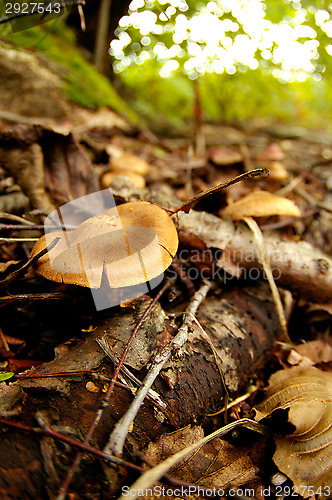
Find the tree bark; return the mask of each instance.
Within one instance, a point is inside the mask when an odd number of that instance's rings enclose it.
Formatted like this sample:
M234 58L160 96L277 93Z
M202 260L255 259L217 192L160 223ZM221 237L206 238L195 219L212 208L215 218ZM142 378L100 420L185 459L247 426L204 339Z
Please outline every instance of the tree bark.
M112 0L101 0L99 9L98 22L96 34L95 46L94 57L94 63L97 69L100 73L104 73L105 67L106 54L108 54L109 25L110 24L111 10Z
M220 296L208 296L198 310L197 318L210 340L195 326L183 348L170 359L153 386L167 406L164 415L147 399L141 407L127 441L138 450L166 432L181 428L190 423L198 423L223 407L225 392L220 369L229 392L233 397L246 389L249 380L268 361L273 347L281 332L273 304L266 293L259 297L255 294L256 286L245 289L235 289ZM119 358L137 320L151 299L145 298L134 312L129 309L112 312L102 319L93 333L89 333L79 341L69 342L57 348L55 360L26 372L16 382L0 384L0 417L35 426L35 418L45 420L53 429L79 440L85 435L95 413L100 406L106 381L113 377L113 364L104 354L95 339L105 337L114 356ZM2 426L0 430L0 491L4 494L10 485L10 495L2 498L45 498L45 490L55 495L73 458L73 450L63 448L63 444L48 437L41 437ZM148 364L172 335L170 321L159 304L140 329L126 359L126 364L142 381ZM113 427L129 406L133 396L130 390L116 386L91 443L100 449L105 445ZM109 498L116 498L119 492L114 489L121 487L122 475L117 486L112 485L108 495L99 462L90 458L83 461L73 488L82 499L82 491L94 492L95 496L101 493ZM96 388L91 392L87 387L88 380ZM105 379L92 378L93 372L97 373Z

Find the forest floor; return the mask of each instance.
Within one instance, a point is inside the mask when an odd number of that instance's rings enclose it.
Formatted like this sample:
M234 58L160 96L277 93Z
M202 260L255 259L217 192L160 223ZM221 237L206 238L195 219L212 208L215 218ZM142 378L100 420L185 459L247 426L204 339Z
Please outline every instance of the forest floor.
M323 132L267 122L240 128L205 124L200 132L200 151L197 155L189 132L182 137L158 137L144 127L135 125L106 108L95 113L65 102L64 116L37 116L21 111L16 101L15 109L0 109L1 316L0 331L1 378L0 391L1 434L0 457L0 490L2 499L56 498L95 499L125 497L136 479L130 498L188 498L208 497L225 498L332 498L331 442L332 356L331 323L332 223L332 137ZM172 216L179 239L178 252L162 281L137 298L125 297L106 286L110 302L103 306L89 288L53 281L40 275L39 258L29 259L34 244L44 233L45 215L76 199L87 197L89 217L103 213L91 206L90 197L111 187L116 204L145 200L171 211L201 192L251 170L266 167L271 175L262 179L249 178L200 200L188 213ZM125 367L144 383L142 393L154 384L143 403ZM241 219L253 216L260 229L253 229ZM161 467L164 460L191 446L185 453ZM268 268L275 274L277 289L267 280ZM264 198L244 198L259 190L266 194ZM235 203L243 197L246 201L241 207Z

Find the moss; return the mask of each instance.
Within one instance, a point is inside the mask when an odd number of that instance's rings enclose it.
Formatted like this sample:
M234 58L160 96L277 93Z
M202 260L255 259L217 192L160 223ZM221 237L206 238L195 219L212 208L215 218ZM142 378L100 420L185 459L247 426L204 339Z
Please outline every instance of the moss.
M80 52L76 44L76 38L74 32L64 24L65 23L59 18L46 24L3 36L3 40L11 42L18 48L22 48L36 51L44 55L49 59L61 65L63 69L61 76L64 82L62 90L69 100L89 109L97 109L106 106L123 115L131 121L138 123L139 119L135 112L124 102L114 89L111 83L105 76L100 74L91 63L86 60Z

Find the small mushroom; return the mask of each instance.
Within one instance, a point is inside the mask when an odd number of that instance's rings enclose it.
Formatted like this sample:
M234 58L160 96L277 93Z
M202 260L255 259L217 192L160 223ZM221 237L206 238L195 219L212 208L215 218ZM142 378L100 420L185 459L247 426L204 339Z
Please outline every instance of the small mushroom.
M285 154L281 147L276 143L270 143L264 152L256 156L256 160L262 162L277 161L282 160L285 158Z
M129 153L125 153L120 156L117 156L111 159L110 163L110 167L113 172L119 172L124 170L133 172L142 175L146 175L149 170L149 164L143 159L133 154Z
M177 250L178 244L178 235L173 222L165 210L156 205L143 201L126 203L108 210L105 214L92 217L86 220L82 224L72 231L59 231L47 234L41 237L34 246L31 255L33 257L46 248L59 236L59 241L54 247L42 257L36 261L36 271L46 278L54 281L94 288L100 288L104 272L111 288L120 288L144 283L160 275L169 267Z
M216 165L223 166L228 166L243 162L243 155L238 151L231 150L231 149L216 148L210 151L209 157L212 163Z
M129 179L136 187L140 189L144 189L146 187L146 183L144 177L141 175L131 171L123 170L124 171L108 172L107 172L102 176L101 181L101 186L105 189L109 188L111 186L112 182L115 177L123 176Z
M227 206L227 207L220 211L220 216L229 215L234 220L239 220L245 217L268 217L274 215L286 215L295 217L299 217L301 214L299 209L293 201L283 197L275 195L267 191L259 190L261 191L254 191L246 196Z
M269 165L270 176L268 177L273 181L282 181L288 179L288 173L286 169L282 163L278 161L271 161Z

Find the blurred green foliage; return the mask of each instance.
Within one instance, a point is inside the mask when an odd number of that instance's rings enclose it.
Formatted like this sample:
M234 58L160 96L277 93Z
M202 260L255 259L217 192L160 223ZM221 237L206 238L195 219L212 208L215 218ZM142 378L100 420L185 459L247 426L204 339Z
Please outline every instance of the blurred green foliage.
M332 42L327 25L331 20L332 3L326 0L270 0L262 3L265 13L265 19L272 23L292 27L299 24L298 18L302 16L301 25L307 28L306 35L297 39L298 43L317 42L317 51L312 60L312 70L300 78L282 78L282 65L274 56L274 50L279 48L275 41L269 49L273 55L269 58L263 57L258 47L256 54L257 70L235 61L233 71L214 72L205 68L192 72L185 67L191 56L188 51L190 36L176 42L182 51L170 57L179 65L166 79L158 76L168 59L159 57L155 47L162 44L168 49L175 45L174 37L177 15L185 15L188 20L202 11L209 5L214 4L220 9L219 18L238 25L237 29L228 31L226 35L234 41L239 34L246 34L245 20L240 23L232 6L241 2L198 0L180 0L176 2L161 0L131 3L132 13L150 12L155 14L155 24L159 30L143 31L136 16L134 23L128 17L115 32L121 42L122 34L127 33L131 40L112 52L117 77L130 92L132 106L153 124L168 121L176 127L181 127L187 121L192 119L194 103L194 87L191 79L198 78L202 108L205 120L213 122L240 122L264 117L296 123L310 127L329 127L332 108L332 59L326 49ZM207 42L199 39L195 41L197 47L206 48ZM327 24L317 21L320 13L326 16ZM144 38L151 40L144 44ZM219 10L212 8L217 15ZM173 4L173 11L168 11ZM186 4L188 8L180 8ZM213 55L208 63L213 61Z
M0 372L0 382L2 382L11 378L15 375L14 374L13 372Z
M165 79L160 77L156 68L156 63L153 59L145 63L143 68L140 66L132 66L129 71L124 72L120 77L125 87L129 90L130 94L129 100L134 109L142 116L146 119L153 128L162 129L170 124L177 128L182 128L185 122L190 118L192 111L192 104L194 96L193 83L180 72L172 75L172 77Z
M329 128L332 109L332 89L325 80L317 81L310 79L304 82L281 83L270 73L260 69L254 70L247 69L244 73L239 71L232 75L224 74L209 73L199 78L199 86L204 120L213 123L234 123L241 124L245 122L263 118L269 118L273 121L284 121L297 124L311 128ZM194 96L194 86L193 81L187 78L181 71L177 71L167 78L161 78L158 74L156 60L148 61L143 66L134 66L117 76L130 91L131 96L128 101L139 114L143 117L156 129L165 130L169 124L173 126L175 130L182 128L193 119Z
M255 55L257 70L236 61L233 72L194 71L194 75L183 69L191 56L188 51L188 38L176 43L181 51L171 57L179 66L165 79L159 75L168 59L152 54L154 46L162 43L168 50L174 46L174 27L178 13L189 19L205 8L209 0L177 0L173 15L165 15L173 1L160 0L140 2L136 1L136 6L131 12L153 12L161 32L144 32L137 23L120 26L115 35L129 34L131 40L111 61L117 69L123 64L122 71L117 70L116 77L124 90L125 99L121 99L108 79L98 73L92 64L86 60L77 46L75 35L65 24L63 17L44 25L12 34L8 25L0 23L0 38L13 42L17 46L37 50L63 66L64 92L69 99L83 106L93 109L108 106L133 121L138 121L136 112L147 120L153 127L166 130L171 126L180 130L188 123L192 122L195 96L193 78L198 77L203 116L206 121L218 123L239 123L253 119L270 117L274 120L282 120L310 127L329 127L332 108L332 60L325 48L332 43L322 23L317 23L317 13L324 12L331 22L332 3L327 0L271 0L264 2L265 18L274 24L294 25L294 19L305 10L305 18L302 24L315 30L319 44L312 74L304 81L283 81L274 70L281 68L281 63L262 56L259 49ZM234 27L226 34L233 42L239 34L246 35L245 27L237 18L232 6L238 4L239 0L216 0L209 4L226 5L220 17ZM143 60L138 58L144 51L151 54ZM204 49L206 42L198 39L197 45ZM147 33L149 41L147 45L142 42ZM297 41L304 43L308 41L305 37ZM272 54L276 46L274 42L270 49Z
M120 114L125 116L134 122L140 121L131 107L127 105L114 89L109 79L97 72L94 66L84 58L77 45L74 32L64 23L63 19L59 18L46 24L13 33L8 28L8 24L0 25L0 39L11 43L18 49L30 49L41 53L62 66L63 70L61 75L65 83L62 90L69 100L89 109L96 109L108 106Z

